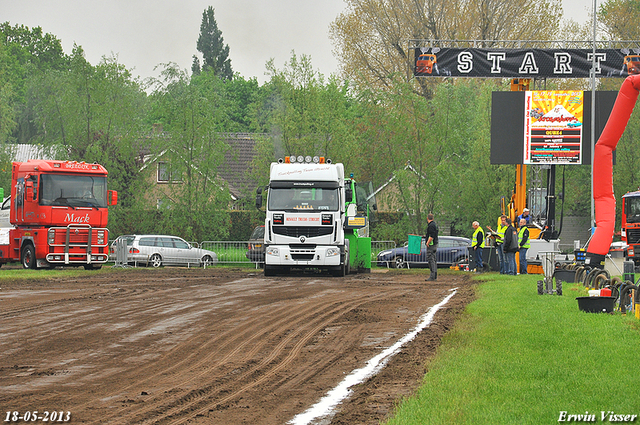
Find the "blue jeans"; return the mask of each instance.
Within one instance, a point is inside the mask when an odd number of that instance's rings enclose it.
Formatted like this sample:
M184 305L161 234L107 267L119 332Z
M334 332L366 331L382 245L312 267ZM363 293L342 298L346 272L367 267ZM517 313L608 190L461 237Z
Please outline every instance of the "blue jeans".
M507 269L505 273L506 274L512 275L516 275L517 271L517 268L515 258L515 252L506 252L505 254L507 265Z
M506 272L506 262L504 252L504 248L503 244L496 244L496 249L500 266L500 274L505 274Z
M519 252L519 256L520 274L527 274L527 265L528 267L526 256L528 249L529 248L520 248Z

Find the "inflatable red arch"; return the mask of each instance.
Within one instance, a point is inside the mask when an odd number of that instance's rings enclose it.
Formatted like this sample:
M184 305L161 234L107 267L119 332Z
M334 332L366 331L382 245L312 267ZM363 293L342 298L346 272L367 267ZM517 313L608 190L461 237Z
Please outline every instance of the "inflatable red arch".
M613 237L615 224L615 210L616 206L613 188L613 170L612 155L626 127L640 92L640 75L631 75L625 79L621 87L609 118L602 133L595 146L593 165L593 191L596 227L587 249L587 262L598 267L604 267L604 257L608 254Z

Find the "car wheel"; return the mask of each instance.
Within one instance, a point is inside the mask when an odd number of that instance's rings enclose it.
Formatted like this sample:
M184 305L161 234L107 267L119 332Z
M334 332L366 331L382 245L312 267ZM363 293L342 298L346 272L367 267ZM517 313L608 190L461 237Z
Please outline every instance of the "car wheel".
M201 260L201 265L206 266L210 266L214 264L213 258L209 255L205 255Z
M36 260L35 247L29 243L23 247L21 254L21 262L24 269L36 269Z
M406 267L404 259L402 256L396 256L394 260L394 267L398 269L404 268Z
M150 257L149 264L155 268L157 268L161 266L162 264L162 259L160 255L158 254L154 254Z

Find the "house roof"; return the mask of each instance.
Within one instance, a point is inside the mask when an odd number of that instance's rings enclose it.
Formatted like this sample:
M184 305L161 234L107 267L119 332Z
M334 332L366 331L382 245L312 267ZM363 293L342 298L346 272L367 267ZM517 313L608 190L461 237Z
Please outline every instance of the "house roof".
M257 154L255 149L257 139L262 134L248 133L229 133L224 135L224 140L230 146L225 155L225 161L224 166L220 169L218 174L228 183L230 191L237 197L241 197L241 193L245 190L254 188L258 183L250 178L251 163Z
M52 160L61 159L60 157L63 153L62 146L48 146L28 144L10 144L6 146L6 153L9 154L11 161L20 162L25 162L30 159L35 159ZM66 154L64 154L65 158Z
M370 195L368 196L367 200L370 199L375 196L381 191L394 181L397 177L395 171L392 176L384 183L379 187ZM411 164L409 161L408 161L403 169L407 171L407 169L411 171L421 178L424 179L425 177L419 173L418 172Z
M255 147L257 139L264 134L256 133L222 133L221 136L229 148L224 155L224 160L223 164L218 171L218 176L222 179L227 182L231 195L234 200L241 198L244 190L255 187L258 184L251 179L249 173L252 161L256 155ZM164 155L169 149L166 149L156 155L145 155L143 159L143 164L140 170L144 170L152 163L156 161Z

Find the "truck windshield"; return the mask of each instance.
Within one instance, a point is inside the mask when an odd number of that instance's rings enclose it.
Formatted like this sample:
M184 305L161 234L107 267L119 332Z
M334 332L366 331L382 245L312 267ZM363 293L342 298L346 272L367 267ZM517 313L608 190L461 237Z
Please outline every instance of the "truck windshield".
M40 201L40 205L83 207L90 207L103 208L107 206L107 185L105 176L66 175L48 174L41 175Z
M296 211L300 212L306 211L310 212L315 211L339 211L338 194L338 189L328 188L272 188L269 190L268 203L268 209L273 210Z
M624 197L625 206L626 223L640 223L640 197Z

